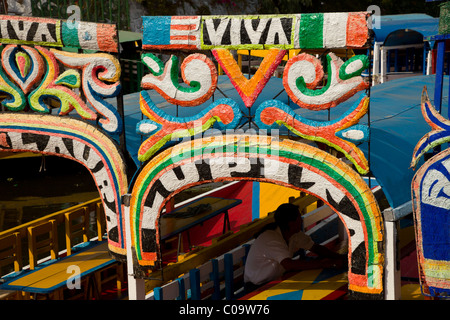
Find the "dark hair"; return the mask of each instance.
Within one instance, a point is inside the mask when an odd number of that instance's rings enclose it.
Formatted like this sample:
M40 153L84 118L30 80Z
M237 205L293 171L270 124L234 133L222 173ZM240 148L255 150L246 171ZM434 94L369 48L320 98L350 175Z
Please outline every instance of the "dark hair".
M275 222L280 229L284 230L288 228L288 223L297 220L298 217L300 213L299 212L299 207L296 205L289 203L284 203L279 206L275 212L274 216Z
M298 218L299 212L299 207L293 204L289 203L284 203L279 206L276 210L274 214L274 218L275 222L270 223L265 226L253 236L256 238L266 230L275 230L278 226L282 230L287 230L289 222L294 221Z

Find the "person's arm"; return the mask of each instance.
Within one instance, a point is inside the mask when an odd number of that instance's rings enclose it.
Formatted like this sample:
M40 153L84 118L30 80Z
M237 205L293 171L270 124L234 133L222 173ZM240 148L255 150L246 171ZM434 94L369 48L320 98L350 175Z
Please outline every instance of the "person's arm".
M310 251L316 254L320 257L324 258L339 259L346 259L347 257L347 255L343 255L335 252L331 250L326 247L319 244L315 244L311 247Z
M343 259L320 259L304 260L302 259L294 260L290 258L286 258L280 262L281 266L287 271L295 271L315 269L324 268L341 268L345 265Z
M280 263L286 271L294 271L314 269L321 268L342 268L347 265L347 255L342 255L335 252L331 250L324 246L318 244L314 244L309 250L318 255L321 259L317 259L307 260L301 259L295 260L288 258L284 259Z

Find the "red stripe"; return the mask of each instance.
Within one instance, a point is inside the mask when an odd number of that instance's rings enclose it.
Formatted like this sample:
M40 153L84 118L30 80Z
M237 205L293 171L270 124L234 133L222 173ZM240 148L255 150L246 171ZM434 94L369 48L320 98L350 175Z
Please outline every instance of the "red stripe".
M171 25L171 31L172 29L177 30L194 30L198 27L197 26L196 24L190 24L188 25Z
M347 35L346 41L347 47L352 48L359 48L365 46L369 37L368 28L366 18L366 12L348 12L347 27L346 31Z
M191 40L195 41L197 38L196 36L192 35L180 35L176 36L170 36L170 40Z
M142 45L142 48L147 50L156 49L198 49L196 45L180 44L173 44L169 45Z
M102 24L97 24L97 41L98 47L101 51L112 52L118 52L118 46L116 32L116 26L114 25Z
M182 20L185 19L198 19L199 16L172 16L172 19Z
M332 292L326 296L320 299L321 300L336 300L341 298L348 293L348 284L346 284L344 285Z

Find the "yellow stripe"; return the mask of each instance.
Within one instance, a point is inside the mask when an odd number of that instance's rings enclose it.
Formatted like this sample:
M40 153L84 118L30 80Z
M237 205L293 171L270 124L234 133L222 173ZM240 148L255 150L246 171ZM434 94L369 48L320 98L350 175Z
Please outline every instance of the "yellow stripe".
M422 267L426 276L440 279L449 281L450 283L450 263L447 261L443 261L428 259L424 259L424 263L423 261Z
M249 300L266 300L271 297L301 290L303 290L302 300L319 300L333 292L342 286L348 283L347 274L343 273L319 282L312 284L323 270L321 269L314 269L312 270L308 270L297 273L291 277L286 279L264 291L250 298Z
M270 183L266 183L260 182L260 197L259 195L260 202L260 208L259 217L262 218L266 217L269 213L275 211L280 204L288 202L290 197L294 197L296 198L300 196L300 192L297 190L288 187L277 185Z
M68 267L75 265L80 267L80 273L85 272L102 264L112 260L108 252L108 245L106 241L103 243L95 247L69 257L63 260L54 263L37 271L33 272L10 283L11 286L22 286L46 289L50 288L63 282L68 280L72 273L67 273Z

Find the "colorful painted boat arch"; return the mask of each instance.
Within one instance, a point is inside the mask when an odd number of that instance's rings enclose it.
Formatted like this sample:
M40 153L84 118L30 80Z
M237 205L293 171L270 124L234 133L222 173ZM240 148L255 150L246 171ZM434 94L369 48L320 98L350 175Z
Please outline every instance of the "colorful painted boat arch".
M277 100L264 101L251 115L252 106L289 49L365 48L369 40L366 12L347 13L245 16L205 16L143 17L143 50L210 50L214 58L229 78L259 130L246 135L230 134L243 117L234 100L222 99L195 116L184 118L168 115L156 106L147 92L142 91L140 101L142 113L148 117L137 125L137 132L149 136L141 145L138 155L139 161L147 161L133 183L130 200L131 244L140 268L159 268L161 261L159 238L159 219L162 208L175 194L195 185L217 181L248 180L269 182L304 191L320 198L338 213L347 229L350 238L349 269L349 290L356 296L383 298L384 260L384 235L383 220L373 194L357 172L345 163L330 154L309 145L291 140L279 140L266 134L282 126L304 139L322 142L343 153L361 174L369 172L369 163L356 144L369 139L369 127L357 124L368 111L369 99L363 94L348 112L338 119L326 121L312 121L299 116L288 106ZM326 85L320 89L316 87L323 82L324 71L318 59L305 52L287 61L283 76L283 87L294 103L303 108L321 110L332 108L360 91L368 88L368 82L360 75L368 66L368 57L356 56L345 62L332 53L328 54L328 77ZM142 88L157 90L168 102L185 107L195 106L207 101L217 87L217 72L209 57L195 53L187 57L181 66L182 79L186 86L180 86L176 78L176 58L172 55L165 64L155 54L143 53L142 60L151 72L142 79ZM244 77L230 49L269 49L256 72L251 78ZM190 140L161 151L169 139L176 137ZM221 134L200 138L215 123L219 125Z
M125 227L121 197L131 192L132 245L141 268L156 266L160 262L158 221L162 207L174 195L191 186L216 181L246 180L265 181L304 191L320 198L337 212L347 229L349 237L349 290L356 296L383 298L384 234L382 217L373 194L359 175L368 173L370 164L356 144L370 139L368 127L357 124L368 110L368 98L363 94L349 111L338 119L320 122L302 118L277 99L265 101L250 116L262 131L247 135L217 135L200 138L196 135L216 125L221 133L238 128L243 117L237 102L230 99L219 99L198 114L185 118L168 115L154 105L148 92L142 92L140 100L142 113L149 118L138 122L137 132L149 136L141 145L137 156L141 162L147 161L134 181L130 191L127 186L126 165L119 148L108 134L119 134L124 121L106 98L117 97L120 91L120 62L110 53L116 53L118 47L115 26L86 23L70 25L65 21L27 17L0 16L0 41L5 44L1 57L0 92L8 96L2 103L7 112L0 113L0 148L9 151L29 151L66 157L82 163L90 170L102 196L106 214L110 250L119 257L125 255ZM196 52L186 57L178 71L178 58L173 54L165 64L156 55L145 52L141 60L151 72L142 79L142 88L154 90L170 103L185 107L197 106L209 100L217 88L218 78L216 63L222 67L249 112L274 71L280 64L287 49L365 48L369 40L366 12L344 13L237 16L144 17L143 50L211 50L216 62L206 55ZM320 61L309 54L302 54L289 60L285 67L282 86L296 105L315 111L332 108L357 93L368 88L368 82L360 75L369 64L366 56L356 56L345 62L329 52L327 84L322 88L317 88L324 74ZM270 49L252 79L245 79L229 49L264 49ZM263 134L283 126L301 138L322 142L339 151L356 167L357 172L341 160L315 147L291 140L279 140ZM59 101L58 115L63 116L75 111L83 120L49 115L51 108L46 102L47 97ZM64 46L101 51L97 53L85 54L61 51L55 48ZM195 138L160 151L171 138L189 138ZM86 102L75 93L76 89L82 91ZM184 84L178 82L179 70Z
M426 161L417 171L413 178L411 185L416 236L416 241L420 280L423 295L439 298L447 298L450 294L450 200L448 191L450 176L450 148L439 152ZM420 158L428 151L438 147L449 141L450 121L444 118L435 108L429 99L426 87L422 91L421 103L422 113L426 121L430 126L432 130L423 137L417 144L414 151L411 163L412 169L416 166Z
M417 254L419 266L420 281L423 295L446 299L450 293L450 255L449 250L450 240L450 236L449 232L450 228L449 210L450 206L448 194L444 191L448 188L449 179L450 153L450 149L446 149L424 163L414 176L412 183L412 192L414 203L414 213L416 233Z
M114 25L81 22L71 25L66 21L28 17L20 17L0 15L0 43L6 44L1 53L0 92L9 98L2 101L2 105L9 111L20 112L28 109L33 112L47 114L56 106L47 104L46 99L51 98L59 103L58 114L65 115L73 111L84 119L95 121L106 131L113 134L121 134L123 125L122 118L117 109L110 104L106 98L118 97L121 87L120 82L121 68L118 59L110 53L117 53L118 47L117 31ZM92 50L96 53L83 53L69 52L56 49L62 47ZM82 91L86 99L82 99L76 90Z
M176 194L187 188L200 184L217 181L246 180L264 181L286 186L307 192L321 199L336 211L346 226L349 236L349 289L357 295L362 294L379 298L383 293L383 223L377 203L371 191L359 175L342 161L327 153L309 145L289 140L280 140L258 135L237 135L222 138L214 137L193 140L179 144L157 155L147 163L136 179L131 197L130 212L132 235L132 242L139 264L146 267L157 266L160 259L159 228L160 213L166 202Z
M110 251L116 255L118 259L123 259L126 255L125 241L123 231L124 218L119 197L127 191L128 183L124 159L115 141L98 129L82 120L70 118L63 118L51 115L35 115L7 112L9 113L0 113L0 150L10 152L31 152L68 158L84 165L91 174L101 196L106 217L106 226Z
M121 88L120 81L121 69L119 61L114 55L119 52L116 25L92 23L78 21L72 22L54 19L0 15L0 40L2 44L0 78L0 94L7 97L1 101L0 124L0 151L21 152L25 151L63 157L79 162L89 170L101 195L106 218L107 232L110 251L120 260L125 259L126 253L121 202L121 196L127 192L128 182L126 163L121 149L109 134L120 134L122 130L122 119L117 110L105 98L118 97ZM62 51L61 47L92 50L90 54L84 53ZM52 108L58 110L52 114Z

